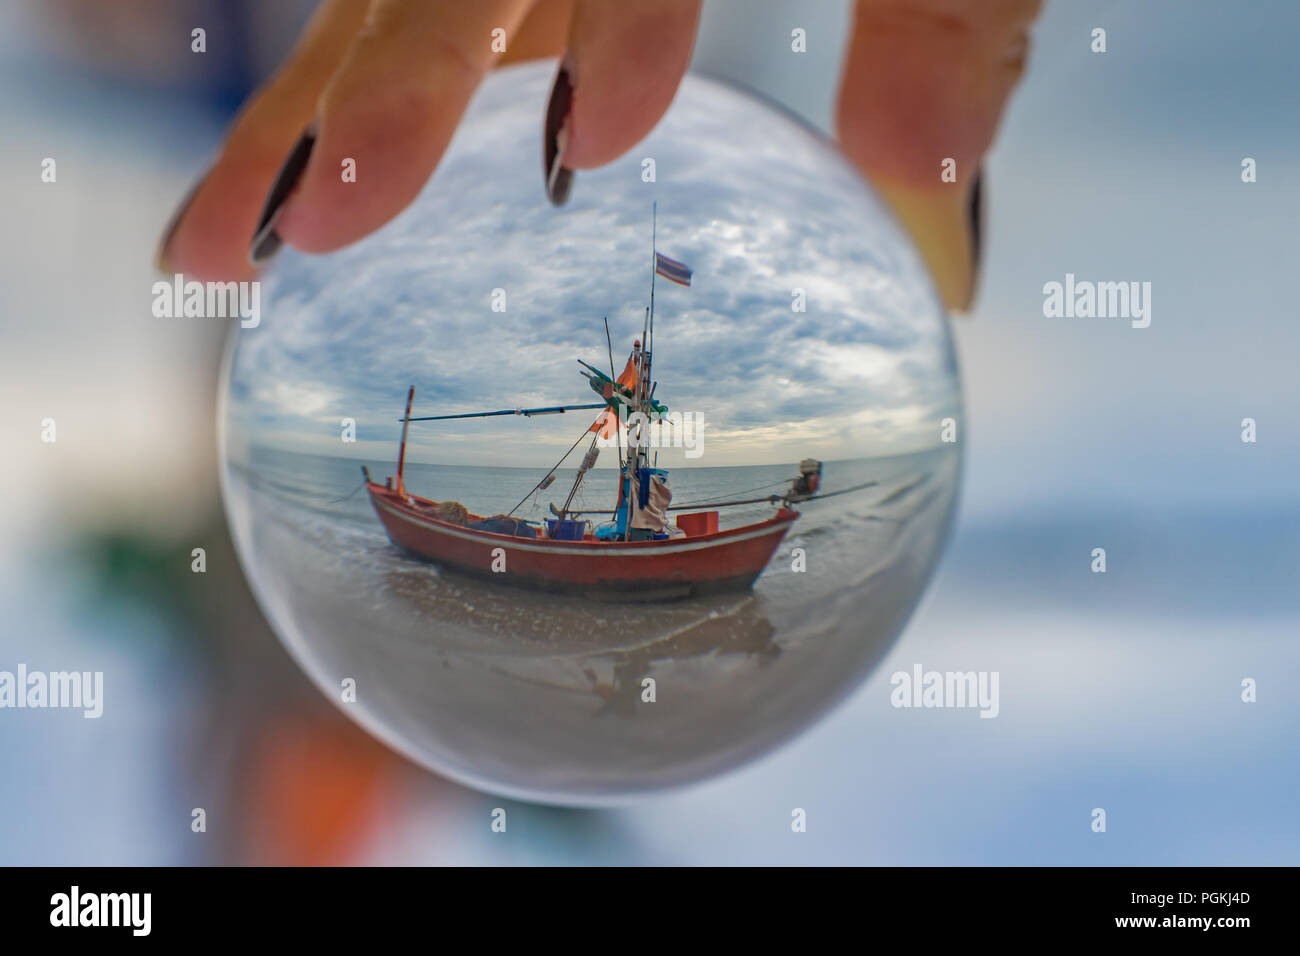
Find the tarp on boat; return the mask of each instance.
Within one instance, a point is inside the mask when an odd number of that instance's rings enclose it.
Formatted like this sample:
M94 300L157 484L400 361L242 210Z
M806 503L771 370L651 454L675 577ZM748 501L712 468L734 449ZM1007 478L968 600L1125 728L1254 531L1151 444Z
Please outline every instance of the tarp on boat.
M648 540L656 535L671 534L672 529L667 527L667 508L671 500L671 491L666 470L642 467L637 470L637 477L632 494L623 496L628 481L626 472L620 481L620 501L613 521L601 523L594 532L597 539L604 541L629 540Z
M636 499L630 527L649 530L656 533L664 532L667 522L667 509L671 501L671 491L669 486L667 470L641 468L639 478Z
M487 518L470 522L465 525L466 529L482 531L525 538L537 538L537 529L522 519L502 514Z

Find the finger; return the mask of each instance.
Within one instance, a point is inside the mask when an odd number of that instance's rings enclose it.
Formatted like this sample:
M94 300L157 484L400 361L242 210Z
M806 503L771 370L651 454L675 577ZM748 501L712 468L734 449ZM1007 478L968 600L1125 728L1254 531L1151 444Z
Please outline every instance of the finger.
M505 52L496 63L497 66L545 58L558 57L564 52L568 28L573 15L574 0L540 0L529 11L514 36L510 37Z
M182 272L200 279L248 279L254 272L247 259L247 242L257 220L268 189L296 137L315 112L318 97L352 43L364 19L369 0L327 0L314 15L282 68L250 101L233 124L218 159L176 211L161 238L156 255L156 268L165 273Z
M376 0L367 22L322 95L310 159L295 168L291 160L273 191L249 250L250 258L259 263L275 253L281 239L306 252L324 252L339 248L381 227L413 200L433 172L482 77L498 55L492 48L495 28L512 35L530 6L528 0L476 0L472 2L436 2L432 0ZM352 181L342 174L346 164L356 171Z
M993 139L1005 105L1024 68L1028 47L1028 32L1040 5L1039 0L858 0L837 109L837 126L843 150L871 180L914 239L947 306L965 310L973 299L980 254L981 214L985 191L980 174L982 160ZM942 178L946 168L956 175L953 182Z
M668 108L691 58L701 0L664 0L652 5L611 3L606 0L577 0L568 38L567 51L559 69L548 106L544 134L544 172L549 198L558 205L567 199L574 169L598 167L622 155L650 132Z

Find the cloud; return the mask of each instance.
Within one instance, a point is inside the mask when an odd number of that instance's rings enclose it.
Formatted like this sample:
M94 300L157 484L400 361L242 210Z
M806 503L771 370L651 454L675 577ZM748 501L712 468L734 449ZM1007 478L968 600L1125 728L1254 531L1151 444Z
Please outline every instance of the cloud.
M484 84L438 171L415 204L382 230L352 247L318 258L285 251L266 291L262 325L240 333L231 391L231 419L250 442L318 448L322 435L338 435L336 418L356 418L359 440L395 440L407 384L417 385L417 414L440 414L592 401L575 359L605 368L611 364L602 319L608 316L618 370L642 330L650 283L651 201L658 199L657 248L695 269L692 288L656 282L654 364L659 398L678 411L703 413L710 422L702 465L797 461L813 443L825 458L854 458L934 446L941 417L959 414L960 401L945 321L917 257L852 168L811 132L756 100L710 80L688 76L669 115L644 142L607 168L579 173L569 205L555 210L542 195L537 120L544 107L552 67L533 64L495 73ZM536 420L505 418L420 426L412 433L413 459L483 464L549 464L595 414L582 412ZM657 182L641 181L644 158L655 159ZM491 311L494 289L505 290L506 312ZM795 289L806 295L807 312L791 311Z

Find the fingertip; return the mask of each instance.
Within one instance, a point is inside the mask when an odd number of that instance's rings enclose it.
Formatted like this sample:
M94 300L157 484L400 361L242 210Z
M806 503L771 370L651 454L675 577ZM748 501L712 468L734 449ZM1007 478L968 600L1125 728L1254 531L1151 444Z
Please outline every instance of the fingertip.
M570 138L572 96L571 61L567 55L560 63L548 102L544 124L543 139L543 169L546 193L553 205L560 206L566 203L572 187L573 171L566 161Z
M979 175L965 184L965 190L955 184L917 186L912 183L878 178L873 182L878 192L914 243L932 279L937 293L946 308L957 311L968 311L974 302L982 247L983 200L986 193Z
M665 0L651 9L610 4L597 0L584 0L577 5L566 54L572 101L565 128L564 165L570 169L590 169L604 165L623 155L650 133L670 106L690 61L700 10L699 0Z
M172 274L172 262L169 252L169 247L194 200L207 178L208 172L206 171L189 188L176 205L174 210L164 226L154 252L153 263L155 271L164 275Z
M877 189L910 234L927 265L945 305L956 310L968 310L974 301L983 245L983 213L988 196L981 168L1013 91L1024 70L1031 26L1040 6L1038 0L857 0L836 107L837 129L842 149Z
M202 281L239 281L253 278L257 271L246 259L248 221L231 213L231 209L256 208L258 186L242 175L238 166L233 167L219 162L196 185L182 202L155 249L154 267L161 275L170 276L178 273Z

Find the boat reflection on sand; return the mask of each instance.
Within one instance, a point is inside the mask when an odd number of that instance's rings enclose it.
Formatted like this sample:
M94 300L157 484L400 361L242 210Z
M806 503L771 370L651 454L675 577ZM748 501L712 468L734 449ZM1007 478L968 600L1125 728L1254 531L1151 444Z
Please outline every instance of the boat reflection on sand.
M644 679L655 674L657 667L694 661L694 665L728 671L739 667L762 669L781 655L775 627L765 610L766 600L755 594L735 595L726 600L682 601L661 608L650 618L633 607L607 606L595 632L589 627L587 602L577 597L538 594L529 604L500 600L510 592L482 582L467 580L452 588L430 588L429 575L439 575L432 567L387 570L385 591L410 608L415 618L439 627L441 651L456 659L450 666L469 665L486 668L513 684L516 702L532 693L560 692L578 697L596 696L607 708L626 714L643 704ZM505 643L483 639L482 631L513 634L514 639Z

